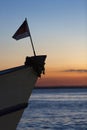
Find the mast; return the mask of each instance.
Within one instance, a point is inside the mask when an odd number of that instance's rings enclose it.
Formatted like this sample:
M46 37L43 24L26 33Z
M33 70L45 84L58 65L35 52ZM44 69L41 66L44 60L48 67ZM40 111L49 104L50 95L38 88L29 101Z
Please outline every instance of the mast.
M33 42L32 37L30 32L30 39L33 51L35 57L36 55L36 54Z
M30 35L29 33L30 37L30 39L33 51L35 57L36 55L36 54L33 42L31 34L28 23L27 25L29 30ZM25 18L25 19L27 23L27 18Z
M30 39L33 51L34 55L35 56L36 56L36 52L35 51L34 46L31 35L30 33Z

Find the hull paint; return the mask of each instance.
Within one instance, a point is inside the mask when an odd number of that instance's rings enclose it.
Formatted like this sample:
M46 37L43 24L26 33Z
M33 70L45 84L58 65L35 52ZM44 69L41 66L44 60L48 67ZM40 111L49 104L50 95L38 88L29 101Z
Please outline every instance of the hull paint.
M41 56L26 57L25 65L20 66L12 68L6 70L0 71L0 130L16 130L18 123L20 120L24 110L28 105L28 101L29 99L36 82L39 76L40 78L42 73L44 74L45 70L44 66L45 64L46 55L39 55Z
M8 113L5 115L2 114L1 118L0 116L0 129L3 130L16 130L17 125L21 117L24 110L23 108L20 108L18 111L10 113L9 112L8 109L6 110L6 108L10 108L12 108L12 106L17 106L19 104L27 103L30 96L32 92L32 90L34 87L36 81L38 77L37 76L35 73L35 71L30 67L23 67L23 68L13 72L9 73L6 74L1 76L0 79L0 85L1 83L2 87L0 87L0 110L2 113L2 109L3 110L8 111ZM7 113L5 112L4 112L3 113Z

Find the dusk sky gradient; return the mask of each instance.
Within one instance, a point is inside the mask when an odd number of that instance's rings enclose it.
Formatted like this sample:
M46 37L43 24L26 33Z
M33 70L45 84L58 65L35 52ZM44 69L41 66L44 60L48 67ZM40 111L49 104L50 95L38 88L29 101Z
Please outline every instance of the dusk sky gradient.
M40 79L38 81L36 85L43 86L51 85L52 86L58 86L83 85L87 85L87 0L25 0L27 1L21 0L14 0L16 1L8 0L1 0L0 3L0 70L16 66L21 65L23 64L26 56L32 56L33 54L31 45L29 37L16 41L12 38L12 36L25 19L25 17L27 18L32 37L37 55L47 54L46 67L46 74Z

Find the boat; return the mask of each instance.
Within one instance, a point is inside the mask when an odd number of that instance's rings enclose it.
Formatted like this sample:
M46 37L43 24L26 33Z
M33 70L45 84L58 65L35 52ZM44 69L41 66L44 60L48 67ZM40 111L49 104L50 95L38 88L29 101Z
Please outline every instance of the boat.
M23 64L24 65L22 65L15 67L0 71L0 130L16 130L18 124L26 107L28 106L29 99L36 82L39 77L40 77L42 76L40 75L45 73L45 63L46 55L36 55L32 39L29 28L27 21L27 19L25 19L22 25L21 25L13 36L14 39L19 40L21 39L29 36L31 41L32 46L34 54L34 56L26 56L25 60Z

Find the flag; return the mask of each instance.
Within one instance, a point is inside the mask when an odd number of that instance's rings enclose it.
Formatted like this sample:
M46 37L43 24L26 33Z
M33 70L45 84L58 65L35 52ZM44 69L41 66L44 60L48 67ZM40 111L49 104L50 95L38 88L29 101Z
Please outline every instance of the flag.
M17 40L30 36L30 33L27 21L27 20L26 18L22 24L15 33L12 37L13 38Z

